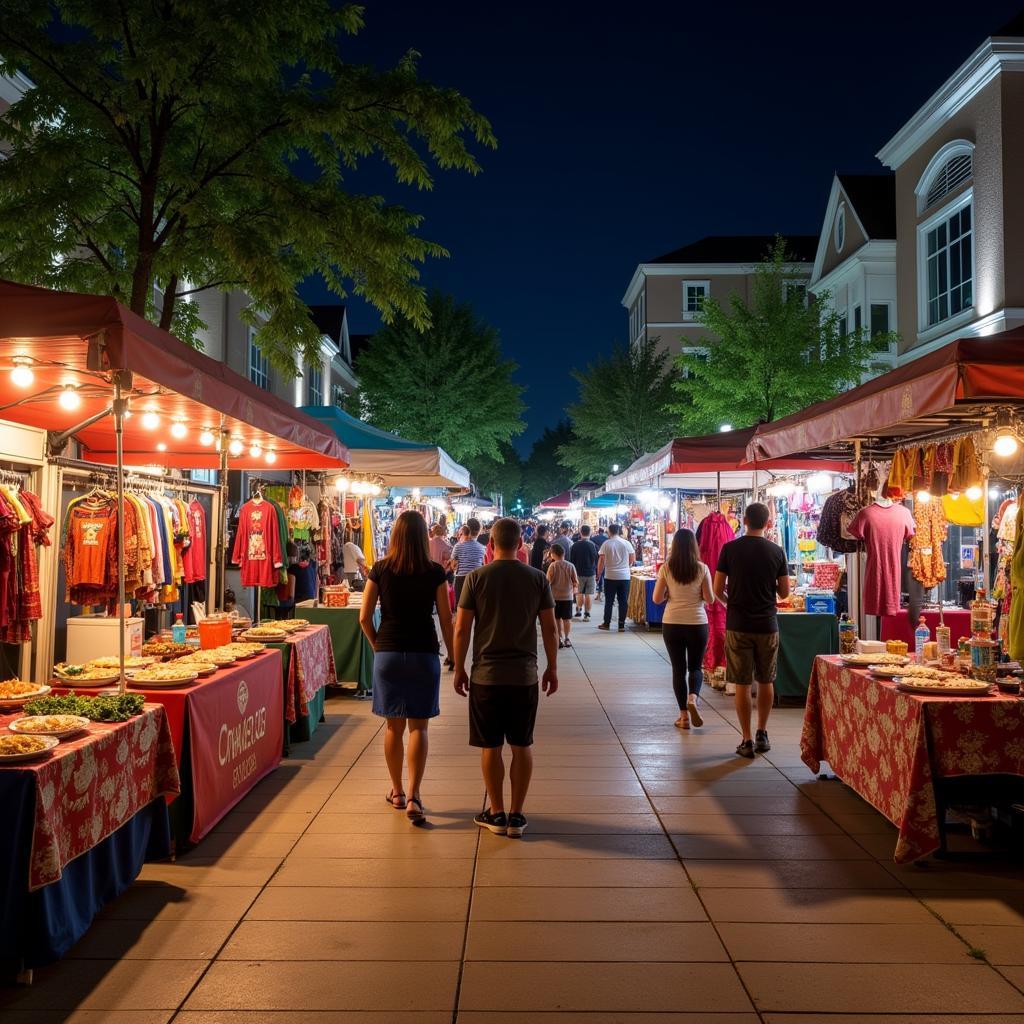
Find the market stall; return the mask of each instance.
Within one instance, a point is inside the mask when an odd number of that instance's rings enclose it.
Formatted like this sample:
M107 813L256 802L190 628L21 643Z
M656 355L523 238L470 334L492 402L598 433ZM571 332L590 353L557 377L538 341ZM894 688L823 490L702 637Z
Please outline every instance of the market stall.
M161 705L146 705L141 714L119 723L92 722L39 759L0 766L0 804L5 810L4 838L0 845L0 874L3 896L0 917L0 959L14 960L29 969L61 958L86 931L99 910L127 889L138 875L144 860L168 856L170 846L166 798L179 792L179 782L167 714ZM10 736L9 726L20 714L0 715L0 734Z
M897 864L917 860L942 848L944 837L944 785L982 775L991 796L999 776L1016 783L1018 792L1024 792L1024 763L1020 740L1024 727L1024 705L1016 694L995 693L977 697L948 697L900 692L895 682L872 677L867 671L844 665L839 658L818 657L812 673L801 740L801 758L817 774L825 761L839 777L899 829L894 855Z
M367 693L372 687L373 661L373 651L359 624L360 607L310 607L301 608L301 615L311 622L324 626L329 630L337 684L356 684L357 693Z
M279 641L269 640L268 646L281 652L285 685L284 716L290 742L301 742L310 739L323 717L326 686L336 685L337 680L331 633L325 624L313 624L310 628L299 631ZM302 618L312 623L312 619L304 608Z

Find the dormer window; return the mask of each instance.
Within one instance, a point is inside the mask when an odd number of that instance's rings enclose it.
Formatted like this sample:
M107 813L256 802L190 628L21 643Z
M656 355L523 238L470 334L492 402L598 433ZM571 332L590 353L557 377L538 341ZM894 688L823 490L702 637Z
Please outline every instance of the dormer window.
M845 243L845 206L841 205L837 212L834 225L834 245L837 253L841 253Z
M942 203L947 197L956 192L973 177L973 159L974 145L966 140L957 140L943 146L930 160L915 190L918 201L918 212L922 213Z

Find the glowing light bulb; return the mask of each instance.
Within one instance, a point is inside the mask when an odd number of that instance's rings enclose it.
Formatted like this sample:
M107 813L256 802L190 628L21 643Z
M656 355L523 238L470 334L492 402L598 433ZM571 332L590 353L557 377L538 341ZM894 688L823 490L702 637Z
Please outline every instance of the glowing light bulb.
M926 504L931 501L932 496L928 490L919 490L916 495L916 500L922 504Z
M978 501L982 496L982 489L978 486L971 486L966 489L965 494L970 501Z
M156 446L156 450L160 452L165 452L167 449L167 444L163 442L159 442Z
M63 409L70 411L77 409L81 405L81 400L76 389L73 385L66 385L59 395L58 402Z
M181 421L176 421L171 428L171 432L172 436L178 439L182 439L186 437L188 432L188 429L185 423Z
M229 442L228 449L229 454L236 457L240 455L244 448L243 442L239 438L234 438Z
M1001 434L995 440L993 447L994 454L1001 457L1007 457L1011 456L1017 451L1018 445L1017 439L1011 434Z
M254 442L249 449L249 456L255 459L259 458L262 454L262 448L258 443Z
M343 476L341 476L335 479L334 484L335 488L339 493L343 493L349 489L349 482L347 478Z
M23 388L31 386L34 380L34 374L30 367L24 362L19 362L14 367L11 373L11 380L14 385Z
M999 498L1001 493L999 489L994 487L989 489L989 498L995 500Z
M199 442L204 446L211 446L215 440L212 432L205 428L199 435Z
M731 424L726 423L721 425L718 432L730 432L734 429Z
M265 460L269 464L274 464L277 460L277 456L275 452L271 451L267 451L264 456Z
M159 426L160 420L159 414L153 410L148 410L143 415L142 420L142 424L145 429L151 430L155 429Z

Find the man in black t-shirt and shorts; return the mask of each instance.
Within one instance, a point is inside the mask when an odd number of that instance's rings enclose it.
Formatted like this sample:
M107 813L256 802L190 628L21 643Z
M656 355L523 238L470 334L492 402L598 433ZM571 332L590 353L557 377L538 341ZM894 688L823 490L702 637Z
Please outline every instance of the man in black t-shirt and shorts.
M714 594L726 607L726 680L736 685L735 704L743 740L736 749L738 755L749 758L771 750L766 725L773 703L779 641L777 614L777 597L786 598L789 593L788 561L781 547L765 539L764 534L770 523L770 511L764 504L754 503L747 507L744 515L745 535L723 546L714 579ZM751 739L751 686L755 681L757 685L757 729L755 739Z
M545 574L517 560L521 529L514 520L503 518L491 528L495 560L468 575L460 596L454 643L456 693L469 696L470 746L480 747L482 769L490 806L473 820L495 834L521 837L527 825L524 806L533 768L532 744L540 687L550 696L557 690L557 645L554 602ZM502 751L506 741L512 748L510 805L506 816L503 790L505 771ZM547 665L538 686L536 625L539 618ZM471 634L473 639L472 677L465 669Z

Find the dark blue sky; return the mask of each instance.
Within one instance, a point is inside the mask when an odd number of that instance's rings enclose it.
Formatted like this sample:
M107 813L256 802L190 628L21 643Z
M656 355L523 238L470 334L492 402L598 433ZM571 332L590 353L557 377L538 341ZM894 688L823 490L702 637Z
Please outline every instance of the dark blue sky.
M1021 2L946 3L864 2L852 5L654 2L609 6L571 2L503 4L464 0L368 0L365 32L345 48L352 61L392 64L410 47L420 51L423 77L461 90L494 124L499 149L482 153L483 172L475 178L456 172L440 174L431 194L377 182L386 196L426 215L422 234L448 248L452 258L426 264L422 281L467 300L500 331L504 352L519 364L518 379L526 388L528 430L518 443L523 452L576 395L569 371L626 336L626 314L620 301L636 263L711 233L818 233L833 171L880 171L874 153L976 46L1020 10ZM371 332L380 322L372 308L350 299L350 330ZM307 288L309 301L330 301L323 289Z

